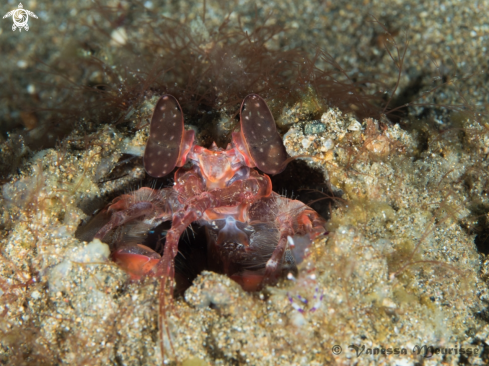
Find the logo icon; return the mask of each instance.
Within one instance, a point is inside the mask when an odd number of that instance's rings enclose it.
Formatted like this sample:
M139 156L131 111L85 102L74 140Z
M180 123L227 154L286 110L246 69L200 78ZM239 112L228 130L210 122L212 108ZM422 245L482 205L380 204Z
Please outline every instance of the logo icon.
M19 31L21 31L23 27L27 32L29 30L28 21L29 15L37 19L38 17L32 12L28 10L23 9L23 5L19 2L18 8L9 12L4 16L3 17L4 19L8 17L12 16L13 22L12 30L15 31L18 27Z

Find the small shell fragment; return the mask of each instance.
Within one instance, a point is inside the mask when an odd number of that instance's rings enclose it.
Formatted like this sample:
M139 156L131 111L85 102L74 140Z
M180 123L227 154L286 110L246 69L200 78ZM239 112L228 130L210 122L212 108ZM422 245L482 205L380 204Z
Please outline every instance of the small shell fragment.
M110 42L111 46L116 46L116 47L120 46L124 46L127 42L128 38L126 31L124 28L120 27L113 30L111 34L111 40Z
M310 146L312 142L309 139L305 138L303 139L301 140L303 141L301 141L304 148L306 149Z
M347 128L348 131L360 131L361 129L361 124L357 121L355 120L350 123L350 124Z
M334 143L333 143L332 139L327 139L327 140L323 142L323 146L326 151L330 150L334 147Z

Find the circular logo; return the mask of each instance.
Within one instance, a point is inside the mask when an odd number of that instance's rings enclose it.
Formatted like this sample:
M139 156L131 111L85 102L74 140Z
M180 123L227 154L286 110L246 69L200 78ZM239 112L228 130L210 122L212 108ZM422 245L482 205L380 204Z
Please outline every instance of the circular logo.
M332 348L332 352L334 355L338 355L342 353L342 347L338 345L334 345Z
M13 15L12 19L13 18L14 25L20 28L24 28L27 24L28 20L28 16L27 12L23 9L18 9L14 11Z
M30 16L34 18L38 18L36 14L31 11L24 9L22 4L20 2L18 8L9 12L3 16L4 19L11 16L13 21L12 30L14 31L17 29L21 30L24 29L28 32L29 28L28 21Z

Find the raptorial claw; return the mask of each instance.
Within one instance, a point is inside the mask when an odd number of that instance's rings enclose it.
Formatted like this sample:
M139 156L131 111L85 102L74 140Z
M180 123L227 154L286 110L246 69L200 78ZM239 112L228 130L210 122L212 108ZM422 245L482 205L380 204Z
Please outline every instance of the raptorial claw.
M129 274L132 281L140 280L144 276L154 274L153 269L160 260L161 256L151 249L141 244L134 246L121 248L112 253L112 257L117 264Z

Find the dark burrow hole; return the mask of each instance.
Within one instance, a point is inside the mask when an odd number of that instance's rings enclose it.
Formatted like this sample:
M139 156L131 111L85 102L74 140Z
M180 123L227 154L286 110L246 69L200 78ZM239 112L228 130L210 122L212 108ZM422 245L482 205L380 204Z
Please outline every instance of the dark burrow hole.
M340 190L336 190L326 182L324 175L320 170L310 167L305 161L299 160L294 160L288 164L285 170L281 173L271 177L272 185L274 191L289 198L296 199L308 205L321 215L327 221L330 217L331 210L334 205L334 198L344 195Z
M303 161L295 160L290 163L282 173L271 177L273 190L278 193L287 197L298 200L310 206L325 219L329 219L331 210L334 206L334 197L341 197L341 192L333 193L320 170L311 168ZM179 252L175 260L176 293L180 294L188 288L196 277L205 269L219 273L225 273L220 268L221 264L208 250L206 228L194 222L183 234L179 242ZM171 223L165 222L147 233L146 238L142 238L138 242L162 254L164 249L166 232L170 229ZM100 213L79 227L75 235L79 239L85 241L91 241L96 232L109 220L109 215ZM143 187L154 187L158 188L169 187L173 185L173 172L167 177L156 179L146 176L141 185ZM113 198L130 191L132 187L128 187L117 192L112 197L108 197L103 203L99 198L83 204L86 211L97 209L102 210ZM103 182L124 174L124 169L114 169L110 176L103 179ZM293 263L291 266L285 265L282 269L282 275L298 271ZM135 166L140 163L140 159L133 159L126 163L126 169L131 169L131 164ZM235 264L237 270L244 269Z
M429 149L430 137L439 135L445 132L451 128L459 128L454 121L453 116L454 111L453 106L437 104L436 101L432 104L420 105L415 109L417 103L420 103L421 96L425 95L427 86L425 82L430 76L422 73L418 75L412 75L410 83L404 88L399 90L399 94L390 101L386 114L388 120L394 124L398 123L403 129L414 134L417 138L417 150L415 156L415 160L422 159L422 153ZM391 94L384 95L384 101L386 103ZM444 83L448 80L444 75L441 81Z
M469 228L465 225L464 227L470 236L471 235L475 234L475 239L474 241L477 248L478 252L486 255L489 254L489 216L488 218L489 210L489 206L482 204L476 204L471 209L473 220L474 225Z
M387 112L389 120L394 123L398 123L409 114L407 107L403 107L407 104L412 103L418 99L419 95L423 88L423 83L424 75L419 75L410 82L408 86L401 90L400 91L395 98L392 99L389 106L389 110L395 110L396 108L400 108L391 113ZM385 103L390 95L387 93Z

